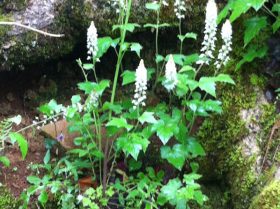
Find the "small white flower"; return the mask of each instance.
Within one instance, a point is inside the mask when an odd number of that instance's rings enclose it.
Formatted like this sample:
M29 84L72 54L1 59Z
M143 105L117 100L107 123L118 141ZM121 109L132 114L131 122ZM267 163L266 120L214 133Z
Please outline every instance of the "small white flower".
M185 0L175 0L174 7L174 11L178 19L183 19L185 18L186 6L185 8L186 4L185 6Z
M163 83L164 86L167 90L169 92L173 90L177 84L178 83L177 74L176 66L172 54L171 56L170 54L169 59L165 67L166 67L165 74L165 81Z
M79 203L83 200L83 197L84 199L83 195L79 194L77 197L78 204Z
M218 70L222 65L226 65L230 58L229 57L229 53L231 52L232 48L231 49L232 41L232 28L231 24L229 20L228 20L223 24L222 28L221 35L224 43L220 50L219 51L218 57L216 62L215 63L215 64Z
M93 21L92 20L90 27L88 28L87 35L87 44L88 54L88 58L86 59L90 60L92 58L96 57L98 50L98 39L97 30Z
M139 65L137 69L136 70L136 74L135 91L134 98L132 102L134 106L133 108L136 109L138 105L145 106L146 93L147 87L147 70L144 65L144 61L142 60L141 60Z
M218 9L217 11L217 6L214 0L209 0L206 7L206 17L205 22L204 39L202 43L202 47L201 51L200 60L196 63L199 64L207 64L207 66L212 58L213 60L213 52L215 49L216 34L217 28L217 15Z

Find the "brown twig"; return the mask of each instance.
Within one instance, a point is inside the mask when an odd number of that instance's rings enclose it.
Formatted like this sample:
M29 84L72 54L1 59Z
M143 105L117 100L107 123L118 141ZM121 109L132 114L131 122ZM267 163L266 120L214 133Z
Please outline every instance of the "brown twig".
M267 158L268 153L272 143L273 138L275 131L279 129L280 127L280 121L276 121L276 122L272 128L269 139L267 145L264 157L263 158L261 169L261 171L262 171L264 164Z
M28 30L30 30L43 35L57 38L64 37L64 34L54 34L50 33L34 28L30 26L25 25L18 22L10 22L0 21L0 25L5 25L16 26L24 28Z

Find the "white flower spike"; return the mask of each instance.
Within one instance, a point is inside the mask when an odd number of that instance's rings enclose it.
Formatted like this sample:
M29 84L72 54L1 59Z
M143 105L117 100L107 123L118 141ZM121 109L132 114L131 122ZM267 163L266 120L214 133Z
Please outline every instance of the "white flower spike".
M183 19L185 18L186 6L185 8L186 4L185 6L185 0L175 0L174 5L174 10L176 15L178 19Z
M227 21L223 24L221 34L224 43L223 45L219 51L218 57L216 62L215 63L217 69L220 69L222 65L226 65L230 58L229 59L229 54L232 50L231 46L232 44L232 28L231 24L229 20L225 20Z
M97 30L93 21L92 20L90 27L88 28L87 35L87 45L88 53L88 57L87 59L89 60L95 57L96 57L98 50L98 39Z
M134 98L132 102L134 106L133 107L135 110L139 105L144 106L145 106L146 95L147 85L147 70L144 65L144 61L142 60L141 60L139 65L137 69L136 70L136 74L135 91Z
M217 6L214 0L209 0L206 7L206 17L205 22L204 39L202 43L202 47L201 51L200 60L196 63L199 64L205 64L209 65L210 60L213 59L213 52L215 49L215 41L217 40L216 36L217 26L217 13L218 11Z
M177 75L176 65L175 63L172 54L171 56L170 54L169 59L165 67L166 67L165 72L165 79L163 83L164 87L166 88L168 92L172 91L176 86L178 82Z

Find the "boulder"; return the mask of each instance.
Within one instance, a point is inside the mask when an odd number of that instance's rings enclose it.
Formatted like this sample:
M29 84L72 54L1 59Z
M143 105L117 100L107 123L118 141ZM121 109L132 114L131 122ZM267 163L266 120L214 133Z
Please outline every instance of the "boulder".
M56 34L63 34L66 36L59 38L55 38L32 32L20 27L0 25L0 36L1 66L0 70L20 69L24 70L26 65L59 59L64 56L72 53L74 48L80 45L85 46L86 36L86 32L91 20L94 20L100 36L105 35L115 35L116 31L112 33L112 26L117 23L117 19L116 9L106 0L18 0L14 1L8 0L4 1L1 6L1 10L0 21L15 21L34 28ZM204 15L202 15L206 5L197 0L192 0L187 3L186 19L182 22L184 26L191 30L191 26L202 29L204 28L199 26L203 23ZM155 23L155 13L149 11L145 9L145 1L134 0L130 22L135 22L142 25L148 22ZM167 22L175 26L178 22L173 10L173 5L170 0L169 6L162 11L161 22ZM141 27L138 31L149 30Z

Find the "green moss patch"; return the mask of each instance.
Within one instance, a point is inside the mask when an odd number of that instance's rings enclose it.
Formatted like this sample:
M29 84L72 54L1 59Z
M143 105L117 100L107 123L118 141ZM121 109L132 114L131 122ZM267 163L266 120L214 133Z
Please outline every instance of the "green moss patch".
M19 207L19 203L16 199L16 198L12 196L10 192L4 187L0 187L0 208L3 209L18 209Z
M259 195L255 197L249 209L279 209L280 207L280 181L273 181L265 187Z

